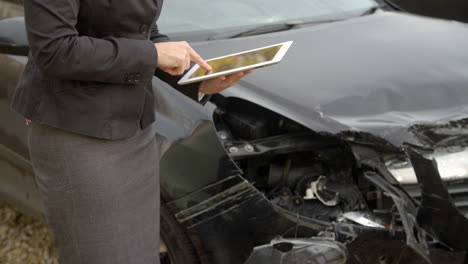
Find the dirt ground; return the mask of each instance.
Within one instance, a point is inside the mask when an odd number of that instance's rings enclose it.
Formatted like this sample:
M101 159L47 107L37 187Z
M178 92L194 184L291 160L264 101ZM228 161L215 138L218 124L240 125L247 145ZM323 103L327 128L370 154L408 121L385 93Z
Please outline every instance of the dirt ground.
M53 247L51 234L46 224L41 221L28 216L23 215L9 205L4 204L0 204L0 264L58 264L55 251Z
M0 19L3 19L13 17L23 16L23 8L21 4L17 2L10 0L0 0Z

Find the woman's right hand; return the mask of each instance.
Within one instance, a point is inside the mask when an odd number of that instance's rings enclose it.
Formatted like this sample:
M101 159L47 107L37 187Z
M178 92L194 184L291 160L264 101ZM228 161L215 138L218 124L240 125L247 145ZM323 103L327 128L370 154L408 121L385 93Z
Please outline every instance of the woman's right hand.
M204 69L208 71L212 70L211 66L206 62L191 48L187 42L183 41L184 42L168 42L154 43L158 53L158 59L157 66L162 70L172 75L180 75L184 73L184 71L190 68L190 62L192 61L200 65Z

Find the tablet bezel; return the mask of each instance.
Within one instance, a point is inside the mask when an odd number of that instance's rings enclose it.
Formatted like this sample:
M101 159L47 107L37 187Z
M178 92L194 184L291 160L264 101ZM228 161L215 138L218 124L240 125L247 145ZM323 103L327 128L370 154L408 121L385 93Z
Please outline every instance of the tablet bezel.
M282 45L280 49L272 60L259 63L247 66L237 68L220 72L207 75L190 78L190 76L201 67L197 64L190 69L178 82L179 85L184 85L211 79L222 76L257 68L279 63L287 52L293 41L283 42L258 48L235 53L206 60L208 62L214 60L221 59L227 57L238 55L246 53Z

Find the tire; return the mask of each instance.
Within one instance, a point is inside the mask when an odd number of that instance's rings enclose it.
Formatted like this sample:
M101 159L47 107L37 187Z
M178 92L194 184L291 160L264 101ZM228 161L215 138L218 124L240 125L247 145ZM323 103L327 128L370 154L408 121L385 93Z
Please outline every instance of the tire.
M170 212L167 206L161 205L160 214L160 230L161 240L165 242L167 249L167 253L160 253L161 264L199 264L200 262L192 243L188 237L185 231L180 225L175 218Z

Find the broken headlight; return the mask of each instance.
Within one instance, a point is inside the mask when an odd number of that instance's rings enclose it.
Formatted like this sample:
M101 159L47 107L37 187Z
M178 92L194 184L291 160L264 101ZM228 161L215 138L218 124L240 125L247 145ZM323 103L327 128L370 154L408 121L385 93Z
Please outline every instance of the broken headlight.
M442 179L445 181L451 181L455 180L468 179L468 149L462 149L464 150L453 152L445 151L438 151L426 158L435 159L438 165L438 169ZM390 172L399 183L403 185L412 184L417 184L417 179L414 170L409 161L405 161L403 162L388 162L387 167Z

